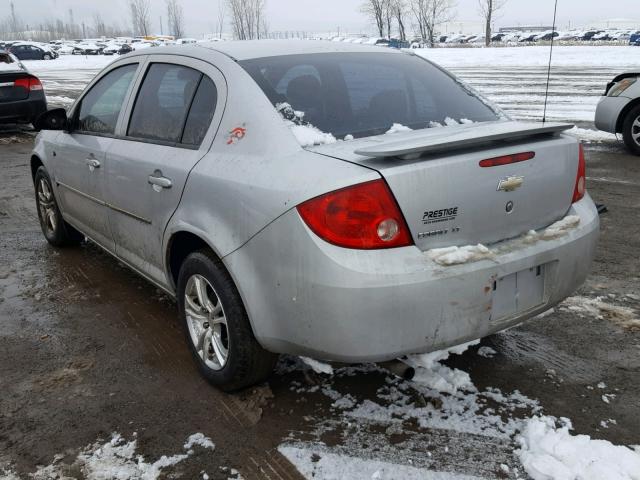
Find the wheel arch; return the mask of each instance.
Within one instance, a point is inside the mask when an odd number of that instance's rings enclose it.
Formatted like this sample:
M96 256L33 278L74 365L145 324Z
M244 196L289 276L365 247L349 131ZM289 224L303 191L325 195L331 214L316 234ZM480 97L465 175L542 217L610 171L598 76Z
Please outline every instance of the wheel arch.
M38 169L39 168L45 164L42 161L39 156L34 154L35 155L32 155L30 160L31 176L32 180L35 180L35 176Z
M167 243L165 259L168 277L175 291L177 289L178 277L181 265L188 256L192 253L199 250L207 249L213 253L218 260L222 263L219 254L215 248L200 235L191 231L184 229L172 232Z
M629 112L634 108L640 105L640 96L627 104L623 109L619 115L616 124L616 133L622 133L623 129L623 125L626 117Z

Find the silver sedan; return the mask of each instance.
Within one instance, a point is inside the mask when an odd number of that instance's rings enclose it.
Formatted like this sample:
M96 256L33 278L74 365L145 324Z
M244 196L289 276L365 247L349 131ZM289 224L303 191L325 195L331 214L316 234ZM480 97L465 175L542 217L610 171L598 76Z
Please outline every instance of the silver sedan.
M62 248L89 239L176 299L190 349L204 377L229 391L262 381L271 371L278 353L302 355L328 361L353 362L385 361L412 353L432 351L492 334L536 316L566 298L586 279L595 251L599 227L597 211L586 190L584 154L576 139L562 134L570 125L514 122L446 71L412 53L350 44L303 41L264 41L203 44L141 51L116 60L95 78L69 111L52 110L39 119L40 134L30 160L42 230L49 243Z
M597 107L595 119L595 125L600 130L616 134L622 133L625 144L632 153L640 156L640 72L629 72L617 76L607 85L606 90Z

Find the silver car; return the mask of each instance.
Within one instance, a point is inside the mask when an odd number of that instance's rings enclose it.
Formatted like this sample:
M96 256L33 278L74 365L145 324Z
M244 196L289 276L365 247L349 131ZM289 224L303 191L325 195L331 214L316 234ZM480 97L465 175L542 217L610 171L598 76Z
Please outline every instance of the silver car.
M176 299L189 346L204 377L229 391L263 380L272 370L277 354L284 353L340 362L376 362L446 347L495 333L537 315L569 296L587 278L600 230L597 211L585 188L584 153L575 139L562 133L569 125L514 122L443 69L411 53L352 44L304 41L246 41L140 51L116 60L97 76L68 112L53 109L39 120L40 132L30 161L43 233L54 246L75 245L87 237Z
M625 144L632 153L640 156L640 72L627 72L616 77L607 85L606 90L597 107L595 119L595 125L600 130L616 134L622 133Z

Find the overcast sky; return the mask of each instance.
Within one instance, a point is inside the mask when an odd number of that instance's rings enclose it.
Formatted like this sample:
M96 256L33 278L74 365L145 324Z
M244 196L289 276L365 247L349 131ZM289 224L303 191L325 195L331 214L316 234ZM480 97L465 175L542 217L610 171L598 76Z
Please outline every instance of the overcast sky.
M268 7L268 21L270 30L301 30L321 32L335 31L338 27L351 32L372 32L371 23L358 11L363 0L266 0ZM45 16L64 17L69 8L73 8L76 21L91 24L94 12L101 12L105 20L118 22L123 25L129 24L126 0L15 0L17 13L29 24L37 24ZM590 23L615 18L640 18L637 0L559 0L558 24L561 29L571 25L586 26ZM553 0L508 0L497 21L497 26L512 25L551 25L553 16ZM215 31L217 13L219 0L182 0L185 11L187 34L194 36ZM457 0L457 21L479 21L477 0ZM165 16L164 0L151 0L153 10L154 28L159 30L160 16ZM0 0L0 19L9 13L9 0Z

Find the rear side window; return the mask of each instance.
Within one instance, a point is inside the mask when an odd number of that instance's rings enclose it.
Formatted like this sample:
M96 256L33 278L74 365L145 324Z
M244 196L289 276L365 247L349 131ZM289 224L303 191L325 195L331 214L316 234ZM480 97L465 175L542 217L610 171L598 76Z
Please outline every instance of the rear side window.
M126 95L136 72L138 64L131 64L113 70L100 79L83 98L80 105L77 120L77 129L84 132L100 134L113 134Z
M193 69L178 65L157 63L151 65L140 88L135 104L127 133L130 137L175 143L180 143L185 124L196 90L199 85L203 74Z
M211 124L217 103L217 90L212 80L206 76L203 76L191 106L185 127L182 139L183 144L194 146L199 146L202 142Z

